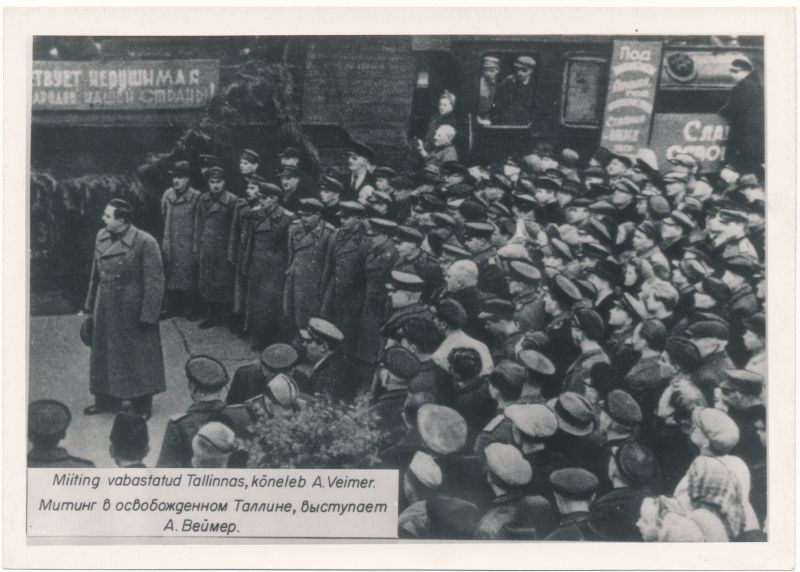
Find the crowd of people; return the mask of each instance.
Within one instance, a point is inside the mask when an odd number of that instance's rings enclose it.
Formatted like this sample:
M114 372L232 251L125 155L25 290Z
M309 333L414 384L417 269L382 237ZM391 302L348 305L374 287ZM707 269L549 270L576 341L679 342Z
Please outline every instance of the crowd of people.
M176 163L162 201L164 231L161 243L132 224L131 206L116 198L109 203L97 238L83 334L91 349L91 391L96 401L85 414L117 413L110 448L119 466L140 466L148 452L147 425L154 396L166 387L158 321L182 315L202 328L225 327L248 339L261 358L229 375L214 356L192 356L185 368L193 405L169 421L157 467L246 466L233 445L250 423L248 406L256 399L274 415L290 415L316 394L347 402L368 394L383 436L379 466L400 470L399 536L406 538L693 541L749 541L766 539L766 352L763 180L728 163L718 173L701 173L694 157L680 153L661 166L648 148L628 157L599 147L591 157L536 141L498 164L463 164L452 144L456 128L446 123L434 129L432 148L420 145L420 169L396 173L367 144L353 144L344 170L335 166L312 178L298 149L286 148L274 177L262 176L258 152L243 150L236 176L226 172L210 154L197 157L208 187L191 188L189 160ZM30 466L86 466L58 446L69 424L70 411L56 401L36 401L29 409Z

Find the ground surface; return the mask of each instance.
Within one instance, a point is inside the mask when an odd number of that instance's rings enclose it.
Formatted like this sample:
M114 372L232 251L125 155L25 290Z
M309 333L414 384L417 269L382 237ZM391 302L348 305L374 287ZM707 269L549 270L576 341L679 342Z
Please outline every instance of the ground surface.
M32 317L30 323L29 382L29 400L48 398L60 400L69 407L72 413L72 420L66 439L62 444L71 454L93 461L99 467L116 467L108 452L108 438L114 418L113 414L85 416L82 409L94 401L89 391L89 349L82 344L79 338L79 331L83 318L76 315ZM147 466L155 466L168 418L185 410L191 403L184 371L185 362L190 355L208 354L222 360L231 376L237 367L257 358L257 354L250 350L250 345L220 326L203 331L181 317L160 322L166 377L166 391L154 398L153 415L148 424L151 451L145 461Z

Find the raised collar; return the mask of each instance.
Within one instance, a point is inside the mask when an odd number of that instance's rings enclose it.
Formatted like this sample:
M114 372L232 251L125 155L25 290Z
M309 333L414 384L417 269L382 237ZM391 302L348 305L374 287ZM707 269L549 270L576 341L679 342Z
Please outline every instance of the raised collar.
M68 459L70 456L64 448L59 447L48 449L37 449L35 448L28 452L27 457L32 460L43 461L59 461Z
M133 242L133 237L137 230L134 225L130 224L124 233L121 234L119 239L121 243L127 247L131 247ZM102 241L108 241L112 240L112 234L105 228L101 230L98 238Z

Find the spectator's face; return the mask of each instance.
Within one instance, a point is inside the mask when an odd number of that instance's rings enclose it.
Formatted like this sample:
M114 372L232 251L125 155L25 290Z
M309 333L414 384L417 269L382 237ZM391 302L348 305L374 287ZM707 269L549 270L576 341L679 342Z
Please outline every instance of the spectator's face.
M571 206L566 209L566 217L568 224L575 225L579 224L585 221L588 217L588 212L586 208L582 206Z
M607 174L611 177L622 175L627 169L626 165L621 161L617 158L612 158L606 168Z
M445 277L446 286L449 291L457 291L462 288L463 282L462 278L458 272L453 270L452 268L448 268Z
M679 196L686 191L686 184L681 181L674 181L666 184L666 191L667 197L672 198Z
M560 206L564 207L572 201L573 197L570 193L565 192L561 191L556 191L556 198Z
M762 350L764 346L764 340L759 336L755 333L749 330L746 330L743 336L743 343L746 349L751 352L758 352Z
M554 191L544 189L536 187L534 191L534 198L541 204L547 204L553 200L555 195Z
M548 315L555 316L560 312L560 308L556 302L552 297L549 291L545 291L543 297L544 307L545 311Z
M624 285L630 287L634 286L638 280L638 272L636 266L632 264L628 264L625 266Z
M377 177L375 185L377 190L384 192L388 192L391 188L388 180L384 177Z
M396 250L399 256L404 258L410 256L416 252L416 244L412 242L408 241L401 240L396 242Z
M302 344L308 361L312 363L316 363L325 356L327 349L324 343L315 338L303 339Z
M687 279L678 266L677 266L672 269L671 278L673 285L679 290L689 285L688 281Z
M651 315L657 315L664 310L664 306L662 302L658 300L653 292L648 292L644 297L643 302L646 309Z
M767 439L767 429L764 420L759 419L754 423L757 435L761 443L762 447L766 447Z
M646 343L644 339L641 335L641 324L634 329L632 337L632 344L634 351L639 352L645 349Z
M321 202L325 205L329 205L334 204L338 201L339 197L339 193L324 189L320 190L320 198Z
M434 145L438 147L445 146L450 144L452 140L452 132L444 127L447 126L442 126L437 129L434 135Z
M246 188L246 196L249 201L253 201L257 200L259 191L259 186L255 183L249 183Z
M491 66L489 67L484 67L482 73L483 77L487 79L491 83L495 83L500 71L498 67Z
M518 80L522 82L526 82L531 77L533 72L533 68L523 67L517 67L515 70L515 76Z
M174 176L172 182L173 180L173 187L176 191L181 192L187 188L189 181L189 176Z
M494 317L490 317L483 320L485 328L490 334L494 335L498 335L504 333L504 322Z
M304 214L300 215L302 225L306 228L312 228L316 226L319 222L320 218L320 213L310 213L308 214Z
M693 296L694 306L697 309L708 309L712 308L716 305L716 301L712 297L705 293L696 291Z
M281 185L284 190L292 190L296 188L299 182L299 178L292 176L281 176L280 179Z
M510 280L508 284L509 286L509 291L512 296L522 293L527 291L527 285L523 282L516 280Z
M668 379L673 377L677 372L677 368L666 351L662 351L659 358L659 365L660 377L664 379Z
M622 327L628 325L630 322L630 318L627 313L621 307L615 306L610 310L609 317L609 325L616 327Z
M486 240L482 238L476 236L472 236L465 241L465 245L468 250L473 253L481 252L486 249L488 245Z
M220 194L223 192L225 185L225 180L218 178L212 178L214 179L209 179L208 184L210 192L214 194Z
M600 185L604 183L604 179L600 177L592 177L590 176L585 179L584 184L585 182L585 187L587 190L591 188L592 185Z
M619 190L614 190L611 199L612 204L615 206L620 207L628 205L633 199L633 195L623 191Z
M719 387L722 398L722 401L729 407L733 409L739 409L743 407L743 403L745 399L742 393L734 389L726 387Z
M342 228L353 228L357 225L358 221L357 217L356 217L351 214L343 213L340 218Z
M633 236L632 243L633 247L636 252L643 252L651 248L654 244L652 240L645 234L641 230L636 230Z
M367 162L365 158L359 155L351 153L348 157L348 166L351 171L356 171L367 168Z
M660 230L662 238L664 240L681 237L683 234L683 230L681 226L666 221L662 221Z
M454 109L450 99L446 97L441 97L439 101L438 110L440 115L444 115L452 112Z
M239 170L242 175L249 175L255 173L256 169L257 169L258 165L257 163L252 163L244 158L240 158L239 165Z
M659 527L657 520L657 515L658 509L657 505L653 499L648 497L643 500L640 511L640 517L637 522L636 525L640 532L643 540L646 542L653 542L658 540Z

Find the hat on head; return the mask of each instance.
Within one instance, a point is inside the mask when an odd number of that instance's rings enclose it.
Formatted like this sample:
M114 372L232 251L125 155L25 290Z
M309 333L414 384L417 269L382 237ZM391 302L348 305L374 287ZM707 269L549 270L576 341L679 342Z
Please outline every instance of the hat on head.
M128 459L137 459L146 455L149 444L149 440L147 424L146 420L142 416L127 412L120 412L115 418L112 427L109 439L114 448L115 456Z
M300 170L295 166L291 165L287 165L282 168L278 173L279 178L300 178L301 174Z
M207 180L218 179L225 179L225 170L220 166L211 166L207 171L205 176Z
M533 439L542 439L550 437L555 434L558 428L558 420L554 412L548 406L541 404L518 403L507 406L504 410L504 415L511 420L515 428L521 433L527 437Z
M628 292L624 292L621 296L615 299L615 304L629 314L629 316L635 320L639 319L643 319L648 315L643 303L639 299Z
M194 438L202 441L213 449L221 453L230 453L233 449L235 438L234 432L226 425L220 422L212 421L203 425L196 434Z
M752 262L750 258L740 255L730 256L722 260L724 268L738 275L745 277L749 277L753 275L757 269L757 265Z
M473 193L474 189L471 185L461 182L449 186L444 190L446 194L449 201L452 200L465 199Z
M428 537L435 539L450 539L473 540L474 532L481 514L474 504L459 498L450 497L437 495L427 500L425 504L428 521Z
M757 396L761 395L764 385L764 378L757 373L742 369L727 369L725 372L725 378L720 385L720 388L726 388L736 390L743 394L753 396Z
M388 193L381 191L377 190L373 190L366 199L368 203L377 203L388 204L394 201Z
M624 280L624 271L621 265L614 260L606 258L597 261L597 262L591 272L592 273L605 280L613 286L621 286Z
M390 272L390 281L386 286L387 289L392 290L400 290L410 292L421 292L425 287L425 281L417 275L406 272L395 270Z
M538 374L547 375L552 375L555 371L555 365L545 355L534 349L522 349L518 355L518 360L528 369Z
M447 323L450 327L459 329L465 326L467 322L467 314L462 304L456 300L450 298L446 298L439 302L435 309L436 313L439 318Z
M590 213L612 217L616 216L617 210L614 205L606 201L602 200L594 202L589 205L588 209Z
M593 283L586 279L575 279L574 282L578 288L586 302L588 303L596 298L598 292L597 289Z
M174 165L170 172L173 177L186 177L190 175L190 165L188 161L177 161Z
M581 244L581 254L583 257L601 260L607 259L611 254L610 250L601 244L593 241L591 242L585 242Z
M762 337L766 336L765 314L762 312L758 312L747 318L745 318L743 322L746 328L756 334Z
M613 156L613 154L610 150L602 146L597 148L592 157L594 159L600 163L603 167L607 166ZM601 174L605 177L605 171Z
M28 434L32 437L43 437L58 436L65 432L71 421L71 414L69 408L64 404L55 400L45 399L31 402L28 407Z
M701 292L705 293L712 297L717 303L724 304L730 300L732 296L732 292L729 286L721 280L712 276L707 276L697 285L696 289Z
M673 362L683 370L689 372L695 371L701 365L701 357L699 349L691 340L681 337L669 337L666 341L664 350Z
M636 227L636 229L655 242L659 242L661 238L660 232L658 227L655 222L649 220L645 220Z
M635 485L646 485L653 476L655 472L656 462L654 455L648 448L635 441L627 441L622 446L617 449L615 456L617 467L625 478Z
M447 208L447 204L435 196L429 193L424 193L419 198L417 204L424 212L444 212Z
M575 284L575 283L561 274L556 274L549 285L550 292L561 300L573 302L581 301L583 297L580 291Z
M575 312L573 318L573 325L576 326L588 336L595 340L600 339L603 335L605 328L602 318L595 310L589 309L582 309Z
M640 194L640 188L635 182L630 179L626 177L622 177L613 184L612 190L616 191L620 191L634 196Z
M249 149L244 149L240 155L240 159L244 159L246 161L250 163L260 163L260 157L258 153L253 150Z
M589 500L595 492L599 484L597 477L587 470L580 468L567 468L553 471L549 478L550 484L555 492L565 497L577 500Z
M534 58L529 56L520 56L515 59L514 66L520 68L532 69L536 66L536 62Z
M258 191L258 195L263 198L264 197L273 197L271 196L283 197L285 193L282 188L263 179L257 180Z
M410 242L418 245L422 243L424 239L423 235L418 229L403 225L399 225L394 232L394 239L398 242Z
M677 165L681 165L686 167L697 168L697 161L693 156L686 153L679 153L667 160L671 163Z
M479 316L480 319L493 319L512 320L516 309L513 303L507 300L499 298L493 298L483 302Z
M465 249L459 246L448 243L444 243L442 247L442 253L452 258L457 259L471 259L471 253Z
M340 330L335 325L328 321L323 319L314 317L309 319L307 330L302 330L300 331L302 336L304 331L305 331L307 335L315 336L336 344L340 343L344 340L344 336Z
M482 68L500 68L500 59L496 57L492 56L484 56L482 62Z
M525 460L521 452L514 446L509 444L497 442L493 442L488 445L484 451L486 458L486 465L491 474L503 483L514 487L526 485L530 482L532 475L532 470L529 462Z
M438 488L442 483L442 473L441 469L433 458L427 453L423 451L417 451L409 464L409 469L419 482L425 486L432 489Z
M299 389L295 381L286 375L282 373L272 378L267 384L267 389L272 396L275 402L284 407L293 407L297 405L297 400Z
M350 154L357 155L365 158L369 163L374 164L376 161L376 154L374 150L368 146L362 143L354 142L350 148Z
M289 146L284 149L278 156L280 158L301 158L301 151L295 147Z
M228 382L228 374L223 364L215 358L204 355L190 357L185 366L185 371L188 381L193 385L211 391L224 387Z
M358 216L363 216L366 212L366 208L361 204L355 201L343 201L339 203L339 212L341 215Z
M648 200L648 209L654 219L660 220L669 215L671 211L671 207L668 201L660 195L650 196Z
M322 203L318 199L310 198L303 198L305 199L300 199L299 204L296 210L298 214L313 214L321 212L324 207Z
M591 405L582 395L570 391L566 391L557 398L548 402L548 406L554 411L559 421L559 429L567 433L577 436L586 436L594 430L595 420L595 416Z
M538 189L552 191L557 191L561 190L562 186L559 180L549 177L539 177L535 179L534 184L535 188Z
M397 176L396 171L390 167L386 166L380 166L373 171L373 175L377 178L382 178L386 179L390 181Z
M375 217L368 219L369 224L371 229L376 232L380 232L384 234L393 234L397 230L398 226L396 222L386 219Z
M536 207L538 203L534 197L530 195L526 194L518 193L512 194L512 199L513 205L520 209L527 212L532 210Z
M685 331L688 338L713 338L721 340L728 340L730 335L729 331L729 327L724 320L702 320L689 325Z
M466 443L467 437L467 424L463 417L455 410L445 406L434 404L423 404L417 412L417 427L423 442L431 451L443 455L454 453L462 449Z
M530 255L527 250L523 245L515 243L509 243L499 248L496 253L498 257L505 260L531 262Z
M686 214L682 211L677 209L672 211L669 215L662 219L662 224L669 224L675 226L680 226L685 232L689 233L696 230L697 226L693 220Z
M461 175L466 178L470 176L468 169L463 165L457 161L445 161L440 167L440 174L443 176L447 176L456 174Z
M541 272L536 267L529 263L517 260L511 260L509 264L509 279L531 284L540 281L542 277Z
M682 183L688 183L688 174L683 171L671 171L662 176L662 180L665 185L677 182Z
M619 424L628 427L633 427L642 421L642 412L639 405L633 397L626 392L621 390L616 389L609 392L605 401L605 410L610 418Z
M489 205L487 210L489 215L497 218L502 217L510 218L512 215L512 213L506 206L499 202L494 202Z
M590 166L582 172L584 179L591 178L600 178L605 179L607 174L603 167L597 166Z
M557 238L551 238L550 241L551 250L553 255L563 259L564 260L569 261L575 259L570 248L566 243L561 240Z
M471 238L477 238L490 239L494 231L493 225L489 223L479 222L469 222L464 225L464 241L468 240Z
M297 361L298 355L295 349L290 345L282 343L276 343L265 348L262 352L260 358L261 363L268 368L274 370L283 370L292 367Z
M706 407L696 407L692 413L692 420L696 428L700 430L710 442L709 448L717 455L724 455L728 453L738 444L740 436L739 428L733 420L724 412L718 409Z
M200 163L201 167L209 167L217 163L218 163L218 159L215 155L209 154L199 154Z
M327 175L323 175L320 180L320 191L323 191L341 193L344 188L342 182L338 179L332 176Z
M421 364L417 357L405 347L399 345L395 345L386 349L383 355L382 362L386 369L401 380L409 380L419 373Z
M457 226L457 221L451 216L447 214L435 212L431 214L431 219L435 222L442 226L449 228L453 228Z

